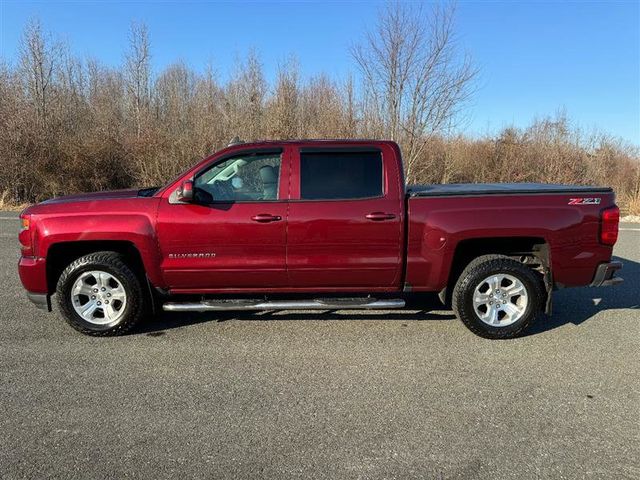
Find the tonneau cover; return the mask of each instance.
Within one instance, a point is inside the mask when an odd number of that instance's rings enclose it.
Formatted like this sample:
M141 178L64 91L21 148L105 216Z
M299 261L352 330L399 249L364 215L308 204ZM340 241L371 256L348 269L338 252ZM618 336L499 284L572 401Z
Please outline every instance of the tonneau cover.
M610 193L614 191L609 187L582 186L572 185L533 183L466 183L464 184L445 184L423 185L413 185L407 187L407 195L411 197L456 196L501 195L532 194L583 194Z

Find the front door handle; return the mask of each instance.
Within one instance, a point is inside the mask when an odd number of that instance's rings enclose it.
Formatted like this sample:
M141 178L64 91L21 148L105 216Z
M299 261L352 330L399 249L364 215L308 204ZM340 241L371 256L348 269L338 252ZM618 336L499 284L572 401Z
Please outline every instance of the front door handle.
M265 223L277 221L279 221L283 218L280 216L270 214L262 213L251 217L252 220L261 223Z
M366 215L366 219L374 221L379 221L390 220L395 218L395 216L396 215L387 213L381 212L373 212L371 213Z

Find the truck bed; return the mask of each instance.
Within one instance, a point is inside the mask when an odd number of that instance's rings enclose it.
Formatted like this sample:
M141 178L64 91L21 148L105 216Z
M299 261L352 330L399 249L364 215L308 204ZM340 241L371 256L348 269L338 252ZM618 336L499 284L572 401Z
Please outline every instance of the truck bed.
M610 193L614 191L609 187L581 186L556 184L530 183L466 183L464 184L450 184L416 185L408 186L406 192L409 197L465 196L492 195L547 194L581 194Z
M491 249L493 244L509 243L518 238L526 238L547 244L555 283L564 286L588 285L592 281L597 265L611 260L611 247L600 242L599 235L601 210L615 206L615 195L610 188L600 187L545 184L518 183L514 184L460 184L411 187L407 189L407 215L409 222L407 237L407 264L405 282L411 285L414 291L438 291L446 286L456 253L469 248L464 242L486 239L490 243L482 248Z

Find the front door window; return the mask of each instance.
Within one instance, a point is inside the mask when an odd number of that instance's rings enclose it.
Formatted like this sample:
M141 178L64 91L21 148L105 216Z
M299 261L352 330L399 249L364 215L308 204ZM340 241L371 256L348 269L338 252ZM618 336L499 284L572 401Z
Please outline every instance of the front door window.
M194 197L196 202L202 204L209 204L217 202L238 202L273 201L278 199L278 189L280 174L281 158L280 153L261 153L257 154L243 154L229 158L215 165L196 176L194 184Z

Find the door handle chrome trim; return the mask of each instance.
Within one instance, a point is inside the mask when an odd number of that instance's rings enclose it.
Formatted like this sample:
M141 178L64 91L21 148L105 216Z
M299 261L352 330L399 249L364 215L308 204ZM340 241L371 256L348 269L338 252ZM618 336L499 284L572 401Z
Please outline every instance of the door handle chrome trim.
M395 216L396 215L383 212L373 212L366 215L367 220L378 221L390 220L395 218Z
M252 220L261 223L266 223L270 222L279 221L283 218L280 216L269 214L262 213L251 217Z

